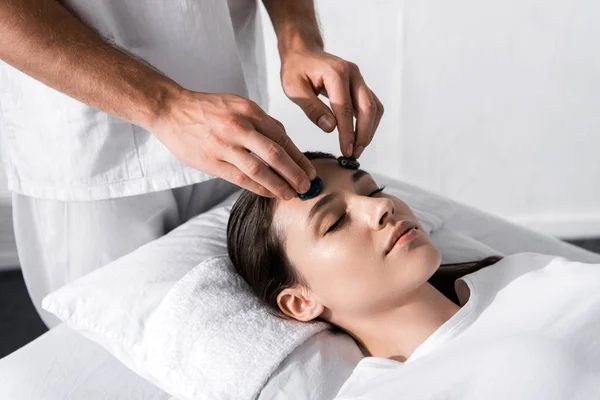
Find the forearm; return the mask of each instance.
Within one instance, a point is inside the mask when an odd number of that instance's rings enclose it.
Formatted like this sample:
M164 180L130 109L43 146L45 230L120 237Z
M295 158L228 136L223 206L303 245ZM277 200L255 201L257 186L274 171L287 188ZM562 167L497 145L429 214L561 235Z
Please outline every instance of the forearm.
M323 49L323 42L317 22L313 0L263 0L275 30L278 41L278 48L281 55L285 55L288 51L296 49L309 49L314 48Z
M165 109L168 99L181 89L175 82L121 50L105 42L101 36L82 23L56 1L52 0L1 0L0 5L0 59L39 81L80 101L129 122L149 128Z

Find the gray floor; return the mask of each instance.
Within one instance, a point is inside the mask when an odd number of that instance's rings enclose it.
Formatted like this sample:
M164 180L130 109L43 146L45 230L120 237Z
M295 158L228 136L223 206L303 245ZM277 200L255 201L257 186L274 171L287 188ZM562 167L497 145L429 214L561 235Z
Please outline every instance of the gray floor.
M0 358L1 358L28 343L48 330L38 315L30 299L25 286L22 275L20 270L0 272Z
M39 317L30 300L20 270L15 271L0 272L0 359L33 340L48 330ZM569 241L569 242L600 254L600 238L583 240Z

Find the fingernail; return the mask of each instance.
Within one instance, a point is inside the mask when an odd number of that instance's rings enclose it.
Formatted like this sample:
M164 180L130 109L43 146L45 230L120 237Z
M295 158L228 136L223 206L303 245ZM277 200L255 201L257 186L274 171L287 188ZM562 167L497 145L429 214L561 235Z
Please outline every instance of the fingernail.
M308 176L311 181L315 179L317 175L317 173L315 169L310 169L308 173Z
M330 116L326 114L324 114L318 119L317 123L320 128L325 131L330 131L334 129L335 125L335 120Z
M304 180L300 185L299 187L300 193L304 193L308 191L310 188L310 184L308 180Z
M358 146L356 149L356 157L354 158L359 158L362 153L364 150L364 146Z
M284 198L285 200L289 200L293 198L296 195L294 191L288 188L284 192Z
M347 147L347 151L348 157L352 157L353 151L353 144L349 144Z

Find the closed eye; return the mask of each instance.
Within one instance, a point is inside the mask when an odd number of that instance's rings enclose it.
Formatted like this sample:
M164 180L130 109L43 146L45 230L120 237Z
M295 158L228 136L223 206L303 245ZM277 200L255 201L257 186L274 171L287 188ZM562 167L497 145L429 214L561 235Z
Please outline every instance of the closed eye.
M383 191L386 187L385 185L382 186L377 188L376 190L369 194L369 197L373 197L374 195L379 193Z
M347 215L347 212L344 212L338 219L335 223L330 226L325 233L326 234L333 232L334 232L340 228L343 224Z
M329 233L334 232L340 229L344 224L346 222L347 212L345 212L326 230L325 235ZM382 192L385 188L385 184L384 186L379 187L367 196L372 197L377 194Z

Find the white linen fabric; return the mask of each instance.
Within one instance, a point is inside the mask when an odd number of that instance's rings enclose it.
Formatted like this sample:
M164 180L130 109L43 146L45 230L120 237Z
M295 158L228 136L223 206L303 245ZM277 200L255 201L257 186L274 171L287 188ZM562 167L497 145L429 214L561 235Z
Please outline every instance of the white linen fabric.
M0 192L0 267L0 271L7 269L14 269L18 267L19 263L16 250L14 232L12 228L12 210L10 197L8 198L3 198Z
M96 200L135 195L189 185L206 180L212 177L180 163L150 132L102 112L48 87L0 60L0 138L4 140L2 148L10 190L26 196L62 200ZM151 64L187 89L204 92L231 93L252 98L265 108L264 48L255 0L195 0L161 1L61 0L62 4L78 18L109 41Z
M178 400L129 369L103 348L63 323L27 345L0 360L0 400L99 400L116 399L139 400ZM335 395L362 355L350 337L326 330L316 334L296 349L279 367L262 391L257 400L312 399L332 399Z
M341 400L396 399L400 393L405 398L424 399L546 399L596 399L600 390L600 342L597 337L600 330L600 264L587 264L569 261L563 258L532 253L524 253L506 257L496 264L460 278L470 291L457 290L462 308L435 332L403 363L384 358L366 357L358 365L335 399Z
M351 374L354 367L364 356L352 338L346 334L329 330L325 330L316 334L293 351L278 367L260 393L257 400L284 400L288 399L303 400L328 400L333 399L342 385Z
M198 264L212 257L226 254L226 226L230 208L235 199L235 195L208 212L196 217L162 237L51 294L46 301L46 307L71 327L98 343L139 374L146 377L163 389L171 388L169 366L161 365L160 349L152 349L152 373L159 371L163 379L159 381L152 377L141 354L148 350L144 338L162 336L156 332L150 332L150 327L158 329L160 324L149 322L160 308L160 314L167 318L170 310L176 311L174 299L179 298L185 305L185 297L176 293L179 289L178 282L185 280L183 286L190 294L193 288L203 285L203 275L190 273ZM600 256L549 237L525 230L481 212L404 183L374 175L378 184L388 184L388 191L398 194L414 211L426 231L432 228L431 236L436 245L447 243L442 249L442 257L455 262L474 261L473 257L482 257L530 248L541 249L579 259L600 261ZM322 331L313 338L326 336L327 340L309 340L295 349L275 371L260 394L260 399L290 398L299 399L331 399L362 356L357 346L345 335L329 336L330 332ZM192 344L194 337L202 337L196 330L190 332L192 326L200 326L195 319L222 319L223 302L215 299L213 307L203 307L204 314L193 314L179 330L168 330L170 339L176 344L181 334L182 342ZM259 344L238 341L235 346L224 346L222 356L225 361ZM214 392L220 383L197 380L187 384L196 386L199 394L205 388ZM174 359L167 353L162 360L175 363L179 374L188 374L185 360ZM482 241L477 250L470 250L473 237L481 237ZM210 368L218 370L228 367L228 363L212 363ZM257 320L250 319L247 327L251 333ZM219 284L226 288L230 279L235 280L233 275ZM227 270L219 266L218 274L224 277ZM286 340L284 336L272 337L272 341ZM187 351L179 348L178 353L183 358ZM225 390L220 398L232 398ZM464 220L460 230L453 230ZM460 239L466 237L470 239L462 244ZM235 321L238 314L229 316ZM200 361L195 361L194 368L198 367Z
M321 322L305 323L273 316L259 298L253 295L247 283L236 273L227 256L218 256L203 262L183 277L169 292L146 322L145 333L133 351L135 357L143 363L143 369L168 392L181 399L254 399L278 365L298 346L316 333L326 329L327 325Z
M101 346L89 340L74 330L63 324L46 333L18 350L0 360L0 400L99 400L116 399L139 400L168 400L170 396L142 377L129 370L126 366L119 362Z
M12 228L12 222L11 195L7 188L6 176L1 161L0 163L0 271L7 269L13 269L18 267L19 263L16 250L14 235ZM0 158L2 158L2 142L0 139Z
M140 246L157 239L197 215L208 210L240 189L227 181L217 178L187 186L129 197L90 201L65 201L36 198L13 193L13 215L16 243L19 252L21 268L30 297L41 318L48 327L53 327L61 323L57 317L43 309L41 305L42 299L51 292L131 252Z

